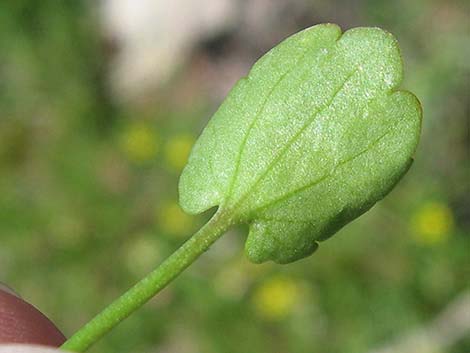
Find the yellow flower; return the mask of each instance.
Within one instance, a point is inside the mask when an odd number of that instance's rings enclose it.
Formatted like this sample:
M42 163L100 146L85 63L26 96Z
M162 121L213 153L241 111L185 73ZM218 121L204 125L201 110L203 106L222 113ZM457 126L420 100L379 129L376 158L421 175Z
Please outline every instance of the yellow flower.
M121 146L128 159L136 163L144 163L154 159L158 152L158 137L155 129L148 125L143 123L135 123L127 128L122 137Z
M166 144L164 153L166 161L170 167L177 171L182 170L186 163L191 149L194 143L194 139L192 136L185 134L180 134L172 137Z
M290 278L278 276L270 279L260 285L256 290L253 296L253 302L254 308L258 315L263 318L270 321L277 321L283 319L292 313L299 301L300 295L300 286Z
M446 240L449 236L454 224L454 220L452 212L446 204L435 202L426 202L413 216L411 222L412 227L416 241L421 244L432 245L440 243Z
M157 212L157 218L158 224L163 231L171 235L184 237L189 236L194 227L194 218L183 212L183 211L177 203L173 202L169 202L160 207Z

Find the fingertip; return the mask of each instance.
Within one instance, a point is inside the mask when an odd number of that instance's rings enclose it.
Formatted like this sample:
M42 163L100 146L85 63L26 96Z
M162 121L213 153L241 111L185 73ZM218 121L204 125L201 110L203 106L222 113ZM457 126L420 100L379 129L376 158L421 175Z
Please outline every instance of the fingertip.
M47 346L58 347L65 341L65 337L50 320L37 309L17 296L11 289L5 290L3 285L0 289L0 344L15 343L22 343L35 344Z
M16 297L21 298L19 294L10 287L4 283L2 282L0 282L0 292L2 291L10 294L16 296Z

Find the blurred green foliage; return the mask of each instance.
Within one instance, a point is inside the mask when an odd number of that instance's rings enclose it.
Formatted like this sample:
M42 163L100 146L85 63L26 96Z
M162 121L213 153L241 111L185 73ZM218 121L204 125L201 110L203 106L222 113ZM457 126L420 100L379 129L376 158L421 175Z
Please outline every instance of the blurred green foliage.
M90 351L95 352L158 352L257 353L366 352L429 322L461 291L470 289L470 171L469 104L470 52L468 3L464 1L312 1L311 22L338 22L343 28L376 25L391 31L400 40L405 62L405 86L417 94L424 107L423 135L413 168L389 197L328 242L311 258L286 266L269 264L252 265L242 256L245 228L229 234L172 285ZM165 92L139 103L119 102L111 96L107 81L108 49L101 38L98 17L89 2L37 1L1 1L0 6L0 240L0 278L49 315L68 336L169 254L205 220L184 215L177 205L176 180L192 143L217 105L203 92L193 92L195 105L182 104L170 81ZM469 336L452 346L450 353L470 352Z

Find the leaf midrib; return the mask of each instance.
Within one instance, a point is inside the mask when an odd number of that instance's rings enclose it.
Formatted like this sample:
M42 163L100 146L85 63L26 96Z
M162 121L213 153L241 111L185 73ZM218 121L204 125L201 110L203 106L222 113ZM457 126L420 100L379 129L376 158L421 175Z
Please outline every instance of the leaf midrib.
M272 170L276 164L285 154L296 141L305 130L316 120L317 116L329 108L335 99L338 95L343 89L347 83L356 72L358 72L357 67L348 75L341 85L341 86L336 89L332 96L324 106L316 110L310 117L307 121L299 130L288 142L275 158L271 162L265 170L260 175L255 181L249 189L240 197L233 208L236 209L248 196L268 174Z
M227 194L228 195L226 199L228 202L231 198L232 200L236 180L238 179L241 161L248 140L252 130L265 109L267 104L277 87L281 84L284 79L296 69L298 68L297 64L303 61L309 53L318 52L324 48L313 48L316 50L306 50L291 68L279 77L279 78L269 91L265 99L256 113L247 130L243 138L235 163L235 169L232 177L230 183ZM335 41L332 45L333 45L337 42Z

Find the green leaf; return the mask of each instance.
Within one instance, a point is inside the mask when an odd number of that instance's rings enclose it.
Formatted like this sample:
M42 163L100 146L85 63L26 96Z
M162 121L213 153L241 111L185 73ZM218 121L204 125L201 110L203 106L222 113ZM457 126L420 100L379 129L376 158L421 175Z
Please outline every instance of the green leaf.
M328 238L342 227L369 209L390 191L410 167L419 137L422 112L419 102L412 93L396 89L402 80L402 61L397 43L392 35L378 28L354 28L342 34L340 28L333 24L322 24L304 30L286 39L261 58L253 67L248 75L237 83L209 123L196 143L180 179L180 203L185 211L196 214L218 205L219 211L230 214L233 223L249 223L250 229L246 245L246 254L254 263L269 260L286 264L309 255L318 247L318 242Z

